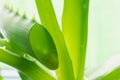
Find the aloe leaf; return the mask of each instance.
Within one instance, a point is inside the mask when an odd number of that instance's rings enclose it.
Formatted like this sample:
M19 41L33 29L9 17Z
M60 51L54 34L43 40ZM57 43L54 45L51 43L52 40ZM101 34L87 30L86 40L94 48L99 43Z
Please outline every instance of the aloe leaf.
M11 66L15 68L22 73L27 76L32 80L55 80L55 78L51 76L49 72L48 72L46 68L41 65L38 66L35 62L30 61L24 58L17 55L14 54L16 53L13 53L5 49L1 48L0 49L0 62L2 62Z
M89 0L64 0L64 7L62 19L62 24L63 34L67 45L68 51L69 49L70 56L72 60L74 66L75 76L77 80L83 80L84 68L85 61L86 51L87 40L88 24L88 10Z
M58 24L54 10L52 5L51 0L35 0L36 2L37 7L39 16L40 16L40 19L43 26L44 24L44 26L48 31L52 37L55 43L55 44L58 54L59 68L58 66L57 72L58 80L74 80L74 75L72 63L70 58L68 52L63 36Z
M47 64L45 65L51 69L56 69L58 67L58 63L57 52L53 41L50 35L44 27L37 24L35 24L31 29L29 35L30 35L29 38L32 49L36 55L37 56L41 59L38 59L42 62L44 63L42 64ZM49 60L49 64L48 62ZM40 53L42 54L39 54Z
M45 28L42 28L44 27L40 25L36 22L25 18L26 17L21 17L12 12L12 13L7 10L6 9L2 15L3 16L1 21L3 23L1 23L3 27L2 28L3 31L5 32L4 35L9 41L9 43L13 49L12 51L16 53L19 53L19 55L24 56L25 53L27 53L36 58L43 64L50 69L56 69L58 65L58 61L57 52L52 39L51 37ZM33 26L34 28L35 26L39 26L41 30L35 31L37 32L32 31L32 35L37 34L35 33L41 31L45 34L38 34L36 35L41 37L35 38L38 40L34 40L36 39L29 40L29 34ZM48 51L47 55L46 52L41 51L43 48ZM34 43L35 41L36 45L34 47ZM44 43L39 41L43 41L44 39ZM28 41L32 41L31 43ZM45 56L42 54L46 54Z
M9 50L13 50L12 49L9 44L5 39L1 39L0 37L0 46L3 47L4 47ZM19 71L20 76L22 79L23 80L30 80L30 79L21 73ZM2 80L2 76L0 76L0 80Z
M8 39L10 44L18 54L19 52L19 55L24 55L24 54L20 52L22 51L26 53L30 53L28 54L34 55L30 47L30 44L28 42L28 36L27 38L28 34L29 28L32 27L33 23L32 24L29 20L25 19L21 19L23 18L21 17L20 16L15 14L16 13L10 12L11 11L5 9L2 13L1 16L2 14L1 21L2 26L1 28L4 33L3 34L5 37L6 38Z
M4 48L13 52L17 52L11 47L10 43L5 39L3 37L2 40L0 37L0 47L6 47Z
M94 80L97 80L120 80L120 67L117 68L109 73L104 75L100 77L99 78L99 79L98 78Z

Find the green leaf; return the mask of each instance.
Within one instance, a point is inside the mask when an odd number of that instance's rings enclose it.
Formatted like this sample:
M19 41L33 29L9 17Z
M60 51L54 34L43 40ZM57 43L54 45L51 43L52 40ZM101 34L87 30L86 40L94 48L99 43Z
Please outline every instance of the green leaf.
M59 66L57 70L57 74L58 80L74 80L74 75L72 63L70 58L68 52L63 36L63 35L58 24L55 13L53 8L53 4L52 6L51 0L34 0L36 1L36 5L38 10L38 14L39 14L42 25L44 25L44 26L48 31L52 37L55 43L56 48L58 53L58 56Z
M70 56L72 60L74 69L75 77L78 80L83 80L84 72L85 59L86 55L87 38L88 28L88 12L89 0L64 0L64 7L62 19L62 25L63 33L67 46Z
M31 29L29 34L29 38L32 49L35 54L43 64L45 64L48 68L52 69L56 69L58 66L58 61L57 52L53 41L50 35L46 29L42 26L38 25L40 24L35 24Z
M0 49L0 62L2 62L11 66L15 68L23 74L27 76L32 80L54 80L56 79L52 76L50 74L46 68L42 65L37 65L35 62L31 61L28 60L20 56L16 55L14 54L16 53L13 53L5 49L1 48Z
M6 47L4 48L13 52L16 52L11 46L9 42L5 39L4 38L0 38L0 47Z
M24 19L18 15L14 14L16 13L10 12L8 12L10 11L5 9L2 13L1 15L2 15L0 19L2 19L1 22L2 26L1 28L3 32L4 30L4 34L2 34L6 37L4 38L7 38L11 46L14 50L14 52L15 52L20 55L23 56L25 52L26 53L29 53L30 55L35 56L33 53L33 51L31 49L28 38L29 29L33 26L31 25L34 25L34 23L33 23L27 19ZM23 54L22 51L24 52Z
M101 77L99 80L120 80L120 67L117 68L109 73ZM98 80L97 78L96 80Z
M46 31L44 27L39 24L34 21L34 22L31 20L27 19L12 12L13 13L8 12L8 10L4 10L3 15L2 13L3 17L1 17L2 21L2 25L3 25L2 29L5 33L5 37L9 40L9 43L12 48L12 52L14 52L22 56L24 56L25 53L27 53L39 60L40 62L50 69L56 69L58 66L58 61L57 52L53 41L47 30ZM38 29L38 30L34 31L34 30L36 26L38 27L40 27L41 30ZM44 50L48 51L47 54L41 49L46 49ZM31 33L30 36L31 37L33 38L29 38L29 33ZM39 33L39 31L43 31L41 32L44 34ZM32 37L31 35L32 33ZM33 32L30 32L31 31ZM32 40L29 40L30 39ZM43 42L40 42L41 41ZM44 54L46 55L43 55Z

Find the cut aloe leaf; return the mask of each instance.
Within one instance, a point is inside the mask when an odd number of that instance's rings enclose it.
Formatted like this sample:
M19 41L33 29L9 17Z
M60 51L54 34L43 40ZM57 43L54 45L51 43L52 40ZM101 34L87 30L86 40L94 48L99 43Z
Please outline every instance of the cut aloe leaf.
M33 51L39 59L44 64L51 69L56 69L58 66L57 52L53 41L50 35L46 29L44 27L37 24L35 24L31 29L29 34L29 38L31 46ZM48 62L49 60L49 64ZM40 53L42 54L39 54Z
M12 13L7 10L4 10L4 13L2 13L3 18L1 18L2 26L3 26L2 29L4 33L4 36L8 39L10 44L14 51L12 52L19 53L19 55L24 56L25 53L27 53L39 60L39 61L47 67L51 69L56 69L58 65L58 61L57 52L52 39L51 37L45 28L42 28L44 27L38 24L34 21L34 22L32 21L19 16L12 12ZM29 35L30 31L32 31L32 36L30 37L34 38L32 37L36 38L31 40L30 41L29 43L29 39L32 39L28 37L30 36ZM36 32L34 30L36 27L37 25L37 27L39 26L41 30L38 28L38 32L36 29ZM39 33L39 32L40 31L43 31L41 32L45 34L40 34ZM35 27L35 28L32 29L32 27ZM46 50L45 52L42 49ZM47 55L46 52L48 50ZM38 36L38 38L35 37ZM38 33L37 35L36 33L37 33ZM35 46L34 44L35 42ZM43 55L44 53L45 55ZM40 42L41 41L43 42Z
M15 68L22 73L27 76L32 80L55 80L55 79L48 71L43 65L37 65L35 62L31 61L28 60L20 56L16 55L14 55L16 54L2 48L0 48L0 62L2 62L11 66Z
M89 0L64 0L64 7L62 19L62 25L63 33L67 46L68 50L70 54L70 56L72 60L74 69L75 77L78 80L83 80L84 72L84 66L85 62L86 50L87 40L88 24L88 10Z

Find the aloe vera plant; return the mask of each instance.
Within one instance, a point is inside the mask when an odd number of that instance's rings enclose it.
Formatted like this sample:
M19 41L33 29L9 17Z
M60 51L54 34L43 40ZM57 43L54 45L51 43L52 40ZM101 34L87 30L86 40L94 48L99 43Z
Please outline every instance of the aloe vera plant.
M15 12L12 8L11 10L8 5L6 5L1 14L0 19L0 23L2 24L0 28L1 29L0 38L0 62L2 62L11 66L18 70L18 72L22 80L84 80L85 75L84 74L85 65L86 51L87 44L88 24L88 18L89 4L89 0L64 0L64 7L62 17L62 30L60 30L60 26L58 23L54 9L51 0L35 0L36 6L39 16L41 23L37 22L35 18L31 19L31 20L26 17L26 14L20 15L18 11ZM120 74L120 68L113 70L113 72L103 76L95 78L97 80L119 80L120 78L118 75ZM52 69L55 72L57 77L54 77L50 72Z

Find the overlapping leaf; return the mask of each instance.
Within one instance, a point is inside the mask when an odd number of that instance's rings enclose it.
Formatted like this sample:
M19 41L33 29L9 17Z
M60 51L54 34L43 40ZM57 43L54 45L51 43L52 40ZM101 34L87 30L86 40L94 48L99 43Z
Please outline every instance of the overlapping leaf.
M58 65L57 56L57 52L55 46L51 37L45 28L42 28L44 27L40 25L35 22L32 21L15 14L14 12L9 12L9 10L5 10L3 14L1 15L4 16L0 18L2 18L1 23L3 24L2 29L5 32L4 35L9 41L10 44L13 49L13 52L17 53L22 56L24 56L24 53L27 53L39 60L39 61L47 67L51 69L56 69ZM32 28L32 27L36 27L37 25L38 29L35 31L32 30L36 28ZM32 33L29 35L31 29ZM38 31L42 31L43 34L40 34L42 33ZM33 38L29 38L29 36L31 37ZM31 39L30 41L29 43L29 39ZM32 43L36 43L35 45ZM43 50L44 48L44 52Z

